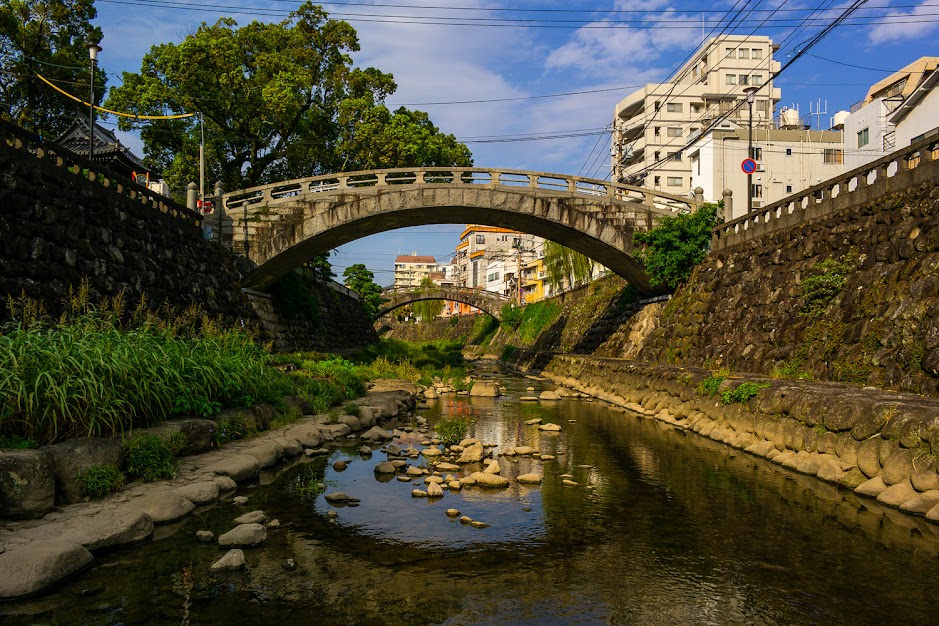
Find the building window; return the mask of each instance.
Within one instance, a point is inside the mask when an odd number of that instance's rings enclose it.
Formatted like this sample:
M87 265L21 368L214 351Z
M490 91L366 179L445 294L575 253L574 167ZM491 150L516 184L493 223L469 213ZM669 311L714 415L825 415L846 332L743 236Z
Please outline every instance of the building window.
M485 244L485 235L477 235L476 238L476 243L479 244Z
M682 186L683 182L683 177L667 177L667 185L671 187L678 187Z
M748 85L749 83L748 79L748 75L742 74L740 74L738 78L739 84L742 85Z
M655 126L654 128L654 132L653 133L655 137L659 137L660 135L660 128L659 126Z
M757 86L761 86L763 83L763 79L762 75L758 74L750 75L750 81L752 85Z
M667 137L681 137L683 128L679 127L667 127Z
M667 103L666 107L666 111L672 113L683 113L683 107L682 103Z
M725 57L728 58L736 58L735 49L733 48L726 48L725 51Z
M737 78L735 74L727 74L725 80L726 85L736 85L737 83Z
M762 199L763 195L762 194L763 188L761 184L752 184L751 189L752 199Z
M681 151L676 151L678 152L669 152L668 155L668 159L670 160L677 161L681 161L682 159L682 155Z
M793 189L792 185L787 185L786 188L786 192L787 194L791 194L793 190Z
M654 154L654 161L656 161L656 162L660 160L660 153L659 151L655 151Z
M865 146L869 144L869 128L865 128L857 133L857 147L860 148Z
M656 101L654 104L654 109L656 112L660 110L661 103L660 101Z
M744 48L740 48L738 51L738 59L749 59L749 49Z
M762 49L752 49L751 52L751 59L755 60L759 60L762 59Z
M489 282L493 282L498 281L500 276L498 271L490 274L487 276Z
M840 149L824 149L824 163L829 164L843 164L843 151Z
M691 106L691 112L694 113L700 113L702 112L704 107L703 104L697 103L692 103Z
M661 186L660 177L661 176L654 176L654 187L658 187Z
M791 156L792 154L792 148L786 148L786 153L785 151L786 156Z

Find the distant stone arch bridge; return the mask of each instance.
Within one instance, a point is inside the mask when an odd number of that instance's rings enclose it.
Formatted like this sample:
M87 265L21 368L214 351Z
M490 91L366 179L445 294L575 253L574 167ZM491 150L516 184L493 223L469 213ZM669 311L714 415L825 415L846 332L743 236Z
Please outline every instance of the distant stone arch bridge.
M501 310L504 305L513 302L512 298L496 292L462 287L401 287L382 290L382 296L385 300L375 317L378 319L396 309L406 305L425 300L446 300L470 305L479 309L498 320L501 316Z
M478 168L421 168L366 171L316 176L222 194L220 206L211 220L223 239L235 249L244 251L257 268L243 280L243 286L262 290L311 257L365 236L404 227L431 224L483 224L508 228L544 237L583 253L631 282L636 288L649 293L649 281L642 266L632 256L634 232L650 229L661 216L692 211L702 200L607 181L533 171Z

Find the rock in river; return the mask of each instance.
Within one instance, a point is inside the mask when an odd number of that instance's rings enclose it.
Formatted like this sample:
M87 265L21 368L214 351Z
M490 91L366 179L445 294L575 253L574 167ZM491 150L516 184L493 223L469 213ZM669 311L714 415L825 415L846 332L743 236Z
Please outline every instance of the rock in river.
M485 449L481 443L475 443L466 447L456 463L472 463L481 461L485 455Z
M267 536L267 531L262 525L255 523L250 524L241 524L230 531L220 536L218 542L221 547L252 546L258 545L266 540Z
M16 598L37 592L65 577L91 564L93 560L91 553L80 545L62 540L51 540L32 543L6 551L0 555L0 570L3 574L0 578L0 599Z
M230 571L243 569L245 566L245 561L244 552L240 549L232 549L210 567L210 571Z
M348 495L343 492L333 492L326 495L325 498L329 503L334 504L353 503L357 503L361 501Z
M490 488L502 488L506 487L510 484L509 480L499 475L482 472L475 472L471 477L477 485Z
M540 484L543 479L543 475L536 473L531 473L517 476L517 480L519 483L536 484Z

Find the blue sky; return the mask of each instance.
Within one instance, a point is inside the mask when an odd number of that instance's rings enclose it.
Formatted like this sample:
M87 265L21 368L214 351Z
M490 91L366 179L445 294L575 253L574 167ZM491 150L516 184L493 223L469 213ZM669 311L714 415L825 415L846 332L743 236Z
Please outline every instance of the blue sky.
M602 132L610 125L616 103L641 84L666 80L707 35L718 33L723 16L738 14L736 34L766 35L783 45L775 58L783 64L851 2L746 0L705 2L650 0L483 2L476 0L353 0L322 5L335 17L348 20L358 32L362 50L354 56L357 66L372 66L393 74L399 87L387 104L425 110L441 129L468 143L477 166L536 170L605 178L609 177L609 135ZM775 83L782 88L782 106L797 107L804 116L821 104L823 128L834 113L864 98L870 85L923 55L939 55L939 0L873 0L799 59ZM118 85L121 72L139 70L142 56L155 44L180 41L201 24L228 14L243 25L255 20L278 21L301 3L290 0L200 0L96 0L97 24L104 32L99 64L109 75L109 85ZM340 281L343 267L365 262L382 286L391 282L395 255L413 252L448 260L463 224L420 227L380 234L342 246L331 259ZM519 141L525 134L573 134L581 136L535 141ZM138 154L144 152L136 137L123 137ZM802 28L806 16L814 19Z

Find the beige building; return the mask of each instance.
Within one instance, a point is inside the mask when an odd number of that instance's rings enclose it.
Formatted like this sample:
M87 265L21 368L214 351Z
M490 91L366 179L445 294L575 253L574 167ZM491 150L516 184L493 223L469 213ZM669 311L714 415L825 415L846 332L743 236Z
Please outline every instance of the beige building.
M458 286L482 289L492 286L494 291L503 292L506 288L495 288L495 284L510 282L518 276L518 261L525 262L542 254L544 240L536 236L505 228L469 224L461 235L453 262L457 266L456 277ZM505 266L495 271L490 267L493 262L514 263L515 268L507 278ZM498 278L492 278L493 272L498 272ZM509 289L517 288L510 285Z
M800 127L788 129L760 128L753 130L753 154L758 170L752 174L753 209L758 209L840 174L844 171L843 134L839 131L825 131L807 130ZM737 219L747 213L747 176L740 167L748 151L748 128L725 123L734 128L719 128L711 131L697 141L688 152L692 187L702 187L705 201L716 202L721 200L725 189L732 191L732 211L724 214L725 220Z
M408 255L400 255L395 259L394 282L394 287L399 288L418 287L423 279L430 277L430 274L437 271L437 264L434 256L419 256L415 251Z
M693 136L702 132L721 114L733 111L728 120L745 125L749 119L749 107L745 104L734 112L734 108L746 97L746 89L754 86L753 125L758 128L772 126L776 106L781 97L779 88L773 87L770 76L780 68L773 58L775 46L767 36L727 35L708 39L668 83L646 85L617 104L613 124L612 165L611 180L648 187L681 195L691 194L691 165L684 148Z

